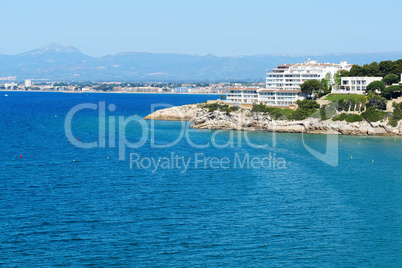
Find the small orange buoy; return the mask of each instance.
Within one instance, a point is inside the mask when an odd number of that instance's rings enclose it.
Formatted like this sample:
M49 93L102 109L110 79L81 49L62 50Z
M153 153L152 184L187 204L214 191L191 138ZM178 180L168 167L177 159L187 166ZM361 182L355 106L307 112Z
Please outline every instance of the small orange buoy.
M79 137L77 137L77 141L79 141Z
M20 155L19 158L22 159L22 155Z

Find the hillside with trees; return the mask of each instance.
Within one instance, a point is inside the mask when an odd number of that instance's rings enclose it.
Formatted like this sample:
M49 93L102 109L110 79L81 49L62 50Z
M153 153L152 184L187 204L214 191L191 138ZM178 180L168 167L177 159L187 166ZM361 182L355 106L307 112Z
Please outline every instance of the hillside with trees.
M382 78L388 77L386 81L391 84L399 82L400 76L402 72L402 59L394 61L389 60L387 61L381 61L380 63L374 62L362 66L358 65L353 65L350 71L343 70L339 73L343 77L365 76L372 77L384 77Z

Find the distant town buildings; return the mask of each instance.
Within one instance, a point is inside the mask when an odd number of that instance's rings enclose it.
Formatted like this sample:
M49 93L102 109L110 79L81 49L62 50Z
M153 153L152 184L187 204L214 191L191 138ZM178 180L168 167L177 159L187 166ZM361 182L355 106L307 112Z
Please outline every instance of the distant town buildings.
M8 83L4 83L4 87L7 89L10 89L18 86L18 84L14 82L6 82Z
M31 80L25 80L25 87L31 87L32 85L32 84Z
M156 82L152 83L134 83L112 82L87 83L77 82L40 82L34 83L30 80L25 80L21 83L11 82L0 83L0 90L38 91L51 91L74 92L109 92L134 93L164 93L187 94L223 94L224 89L227 88L230 83L218 83L214 84L210 83L190 84L181 84Z
M191 90L194 88L190 87L176 87L175 89L174 87L174 92L177 93L191 93Z

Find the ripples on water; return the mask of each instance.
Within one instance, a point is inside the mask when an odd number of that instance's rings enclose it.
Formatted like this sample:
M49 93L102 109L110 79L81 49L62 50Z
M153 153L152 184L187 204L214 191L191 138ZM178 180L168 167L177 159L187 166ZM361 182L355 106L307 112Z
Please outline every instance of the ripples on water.
M207 156L232 157L236 153L253 157L265 157L271 152L286 160L286 169L269 170L265 169L191 169L184 173L179 169L157 171L130 169L128 161L118 161L118 148L78 149L68 142L64 133L64 117L74 105L85 102L97 103L103 101L116 104L117 109L114 115L148 115L152 103L169 103L174 105L200 102L217 96L199 96L33 93L10 93L8 98L0 97L0 162L0 264L11 266L97 265L102 266L294 266L380 266L397 267L402 265L401 225L402 219L401 184L402 139L383 137L341 137L339 167L331 167L312 157L303 146L299 134L277 134L277 148L254 149L247 146L219 149L214 148L194 149L184 140L172 148L155 150L148 142L135 152L143 156L164 157L172 151L187 158L201 152ZM85 142L97 139L97 112L85 112L77 115L74 122L75 135ZM181 127L179 122L156 122L157 135L154 142L161 144L175 140ZM324 151L326 138L319 135L306 135L305 140L312 147ZM272 133L248 133L254 143L272 142ZM212 131L196 131L191 134L195 141L204 142L211 141ZM224 144L228 139L231 132L223 132L216 136L217 142ZM128 138L135 140L140 130L128 127Z

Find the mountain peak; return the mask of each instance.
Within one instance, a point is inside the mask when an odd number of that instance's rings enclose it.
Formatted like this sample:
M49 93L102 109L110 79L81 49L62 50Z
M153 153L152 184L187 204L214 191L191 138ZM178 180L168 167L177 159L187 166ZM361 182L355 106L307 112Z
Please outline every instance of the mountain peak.
M56 43L52 43L50 44L40 48L36 49L20 54L21 56L30 55L50 54L68 53L72 53L77 54L75 53L81 54L81 52L76 48L72 46L66 44Z

